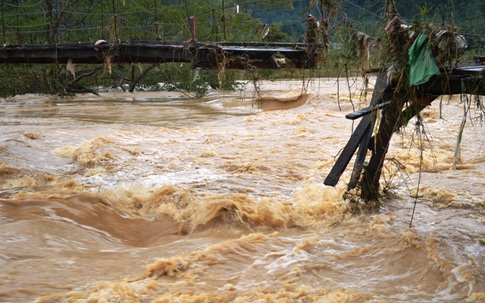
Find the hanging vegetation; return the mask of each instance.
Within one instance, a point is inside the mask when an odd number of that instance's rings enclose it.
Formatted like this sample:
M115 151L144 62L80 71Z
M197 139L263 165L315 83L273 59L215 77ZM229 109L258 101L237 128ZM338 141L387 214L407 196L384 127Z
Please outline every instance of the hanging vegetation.
M235 3L226 1L225 7L221 7L221 1L201 1L188 5L183 1L156 1L152 0L108 1L46 0L40 1L27 0L19 2L3 0L0 7L2 32L0 39L2 45L32 45L74 43L95 43L95 41L141 41L145 40L166 42L171 41L179 42L191 40L195 30L199 39L203 41L218 41L223 26L227 28L227 41L255 41L256 35L255 27L258 20L252 17L248 4L235 11ZM144 86L142 74L160 83L165 83L171 80L177 85L183 82L187 75L185 74L176 79L167 79L165 74L158 68L147 65L140 68L131 68L127 75L124 65L112 64L108 56L105 60L105 68L100 70L97 66L85 65L78 74L91 74L73 82L65 77L67 71L66 66L54 63L49 66L49 72L38 73L35 66L31 64L18 65L14 68L0 65L0 78L6 79L12 76L22 79L28 75L45 78L38 82L25 78L13 88L10 81L3 81L0 85L0 95L7 96L24 92L62 94L86 90L99 86L116 87L124 83L128 90L134 90L133 83ZM267 8L273 5L290 5L289 1L274 0L262 2L261 7ZM189 15L194 16L194 28L190 29ZM226 16L224 22L219 19L222 15ZM49 82L50 86L42 84ZM35 85L26 85L31 82Z
M359 145L359 150L349 187L349 192L346 197L355 202L364 202L362 207L375 210L380 206L381 188L381 174L387 160L386 156L393 134L405 127L412 118L417 116L417 127L421 129L423 121L419 116L421 111L441 95L450 94L464 94L485 95L485 72L471 72L467 74L458 68L467 45L465 37L460 34L452 19L436 27L427 22L426 15L430 12L426 7L421 9L421 15L409 25L400 15L394 0L386 0L385 23L383 35L379 37L381 53L377 56L382 65L378 67L379 74L370 107L369 116L362 120L324 183L334 186ZM368 51L369 38L363 33L350 33L352 37L349 50L350 58L356 58L362 70L368 69L369 57L365 55ZM477 96L477 108L483 112L483 100ZM456 146L458 151L464 123L462 123ZM364 162L369 149L370 149L369 162ZM420 130L415 132L421 136L425 133ZM469 113L465 109L464 116ZM351 29L350 24L346 29ZM384 108L379 110L373 108Z

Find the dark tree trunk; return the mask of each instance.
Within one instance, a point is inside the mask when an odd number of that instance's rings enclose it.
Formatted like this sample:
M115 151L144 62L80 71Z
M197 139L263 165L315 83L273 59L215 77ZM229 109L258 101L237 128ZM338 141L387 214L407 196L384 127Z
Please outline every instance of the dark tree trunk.
M402 114L405 101L405 96L394 96L392 101L388 107L386 108L380 123L378 132L375 139L376 143L368 165L365 169L361 183L362 192L360 197L367 201L376 201L379 197L379 181L385 157L386 156L393 133L402 125Z
M431 104L438 96L431 94L422 87L412 92L395 92L388 95L392 101L389 105L383 112L383 116L380 123L378 133L375 140L374 149L368 165L365 169L361 182L361 186L362 190L361 197L364 201L376 201L379 197L379 182L385 159L393 133L406 124L412 118L419 114L425 108ZM403 111L406 100L415 100Z
M152 64L141 73L135 80L133 72L132 74L132 80L129 88L129 92L133 92L135 90L136 86L142 79L144 77L154 68L158 66L158 64Z

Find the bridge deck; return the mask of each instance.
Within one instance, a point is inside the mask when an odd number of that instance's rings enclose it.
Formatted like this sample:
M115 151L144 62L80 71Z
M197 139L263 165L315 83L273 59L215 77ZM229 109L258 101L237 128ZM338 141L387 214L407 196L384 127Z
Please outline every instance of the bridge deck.
M7 45L0 48L0 64L23 63L59 63L64 64L70 61L75 64L90 64L103 63L109 56L111 63L145 63L192 62L196 66L204 68L216 68L223 58L227 68L244 69L249 67L266 68L279 68L283 67L304 68L315 68L318 60L317 54L307 51L318 46L299 43L295 44L289 43L202 43L198 42L176 43L169 42L165 43L156 41L120 41L113 43L106 42L99 45L92 43L63 44L51 45Z

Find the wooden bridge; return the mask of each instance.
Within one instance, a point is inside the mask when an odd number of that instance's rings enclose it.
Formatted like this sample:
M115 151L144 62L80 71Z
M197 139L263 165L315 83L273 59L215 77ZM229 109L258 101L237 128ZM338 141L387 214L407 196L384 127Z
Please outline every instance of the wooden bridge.
M74 64L93 64L102 63L108 60L112 63L166 63L171 62L192 63L196 67L208 69L222 67L232 69L239 69L260 68L267 69L290 68L300 68L307 69L316 67L319 59L317 50L319 45L296 43L260 43L256 42L238 43L204 43L198 42L176 43L167 43L156 41L129 41L107 42L101 41L97 43L60 44L50 45L6 45L0 48L0 63L4 64L19 63L37 63L44 64L51 63L66 64L70 62Z

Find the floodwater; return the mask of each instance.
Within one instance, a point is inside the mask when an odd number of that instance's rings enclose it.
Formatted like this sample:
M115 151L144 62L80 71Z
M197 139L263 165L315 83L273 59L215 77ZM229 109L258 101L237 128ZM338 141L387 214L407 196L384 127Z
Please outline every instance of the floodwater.
M394 137L383 174L384 206L378 211L356 214L349 211L350 202L343 199L352 162L336 188L324 186L323 181L356 125L343 116L366 104L360 82L330 79L314 79L304 85L301 80L259 83L261 102L254 101L257 95L251 84L236 92L211 91L208 97L198 99L175 92L104 93L100 96L84 95L68 98L28 95L0 101L0 302L415 302L485 302L485 129L476 108L472 104L461 144L461 162L452 170L454 151L464 108L457 96L436 101L423 114L426 135L416 136L414 121ZM409 225L414 206L415 212L411 229ZM424 139L424 151L419 148L420 139Z

